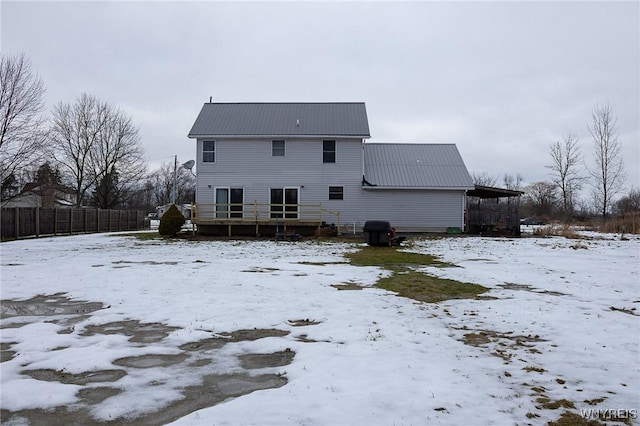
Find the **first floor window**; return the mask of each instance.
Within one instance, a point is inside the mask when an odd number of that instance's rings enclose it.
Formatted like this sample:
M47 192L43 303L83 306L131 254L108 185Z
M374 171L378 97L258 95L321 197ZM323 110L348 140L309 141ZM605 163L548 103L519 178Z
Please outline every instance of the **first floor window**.
M336 163L336 140L323 140L323 163Z
M344 198L344 191L342 186L329 186L329 200L343 200Z
M202 161L206 163L207 162L211 162L211 163L215 162L215 141L203 141L202 150Z

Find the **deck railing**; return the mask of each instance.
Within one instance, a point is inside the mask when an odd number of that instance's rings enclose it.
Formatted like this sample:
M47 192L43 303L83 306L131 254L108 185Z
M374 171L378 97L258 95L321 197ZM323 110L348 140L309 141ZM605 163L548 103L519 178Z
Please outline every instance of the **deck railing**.
M191 206L191 222L196 225L245 224L293 224L320 225L324 223L333 223L340 227L340 212L326 209L320 204L275 204L252 202L254 203L196 203Z

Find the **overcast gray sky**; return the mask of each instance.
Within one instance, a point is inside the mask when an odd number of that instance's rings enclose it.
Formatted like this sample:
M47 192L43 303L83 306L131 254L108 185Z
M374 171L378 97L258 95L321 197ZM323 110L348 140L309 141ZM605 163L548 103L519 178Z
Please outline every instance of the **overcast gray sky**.
M244 2L20 2L1 1L1 49L3 54L25 53L47 87L47 104L50 111L59 101L73 102L83 91L122 108L141 126L142 143L153 168L177 155L181 163L195 157L195 142L186 137L203 103L211 97L217 102L364 101L367 108L372 142L456 143L470 171L495 176L521 173L527 183L549 179L549 145L571 131L579 136L586 162L592 162L592 141L587 128L595 104L608 103L616 117L630 185L640 185L640 2L617 2Z

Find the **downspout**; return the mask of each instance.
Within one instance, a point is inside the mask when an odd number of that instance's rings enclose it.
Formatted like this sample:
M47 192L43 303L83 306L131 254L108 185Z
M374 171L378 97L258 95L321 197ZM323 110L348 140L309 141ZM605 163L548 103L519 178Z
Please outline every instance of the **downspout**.
M361 143L362 148L361 163L361 170L363 178L363 183L365 180L364 178L365 174L365 169L364 171L365 163L364 157L365 153L365 150L364 139L362 139L362 145Z

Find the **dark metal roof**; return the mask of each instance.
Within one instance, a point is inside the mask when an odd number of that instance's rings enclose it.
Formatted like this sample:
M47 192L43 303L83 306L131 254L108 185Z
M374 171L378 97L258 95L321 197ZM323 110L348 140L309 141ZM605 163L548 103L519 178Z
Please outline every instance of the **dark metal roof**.
M514 197L519 196L524 194L524 192L516 190L512 190L501 188L491 187L487 186L475 185L474 189L467 192L467 195L470 196L482 198L493 198Z
M364 143L364 165L365 179L370 189L379 188L385 188L460 189L466 190L475 188L462 158L454 144L422 144Z
M366 138L370 136L365 104L361 103L205 103L188 136L192 138L226 136L337 136Z

